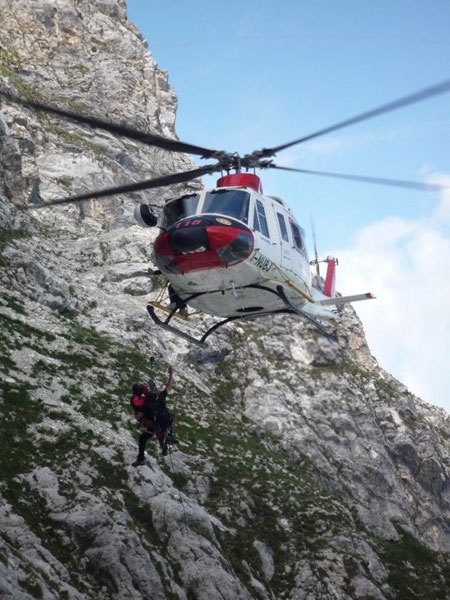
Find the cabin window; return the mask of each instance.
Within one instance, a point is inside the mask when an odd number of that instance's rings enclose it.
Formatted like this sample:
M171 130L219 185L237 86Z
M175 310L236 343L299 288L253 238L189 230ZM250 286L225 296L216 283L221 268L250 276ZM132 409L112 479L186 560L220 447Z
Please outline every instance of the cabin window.
M277 212L277 216L279 225L280 232L282 240L289 242L289 237L285 219L283 214Z
M292 234L293 235L294 245L299 252L305 254L304 234L300 227L296 223L291 220L290 222Z
M163 208L161 224L161 228L165 229L182 218L196 214L199 198L199 194L190 194L172 200L168 200Z
M263 204L260 200L256 199L255 204L254 216L254 220L253 225L254 229L262 233L266 237L270 238L265 211Z
M248 223L249 199L249 193L242 190L221 189L206 193L202 213L210 213L226 215L237 219L245 223Z

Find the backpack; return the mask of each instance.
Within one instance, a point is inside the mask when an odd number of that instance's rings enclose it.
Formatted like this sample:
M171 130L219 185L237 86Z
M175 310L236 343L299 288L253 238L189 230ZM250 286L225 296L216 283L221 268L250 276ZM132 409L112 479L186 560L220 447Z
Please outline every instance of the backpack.
M153 417L153 415L149 401L154 394L151 392L149 387L142 384L134 384L132 390L133 393L130 399L130 403L135 412L143 413L147 416Z
M167 393L165 389L158 394L149 399L149 407L152 411L154 420L163 428L165 428L172 424L174 420L174 416L167 407L166 402Z

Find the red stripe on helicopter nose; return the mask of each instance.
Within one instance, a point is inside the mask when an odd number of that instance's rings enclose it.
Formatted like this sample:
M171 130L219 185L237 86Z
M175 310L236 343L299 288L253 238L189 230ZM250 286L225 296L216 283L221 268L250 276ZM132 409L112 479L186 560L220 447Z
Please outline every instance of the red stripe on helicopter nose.
M227 226L223 226L211 225L206 228L208 239L212 250L216 250L224 246L231 244L238 236L243 230L236 228Z
M176 261L182 273L224 267L243 261L250 253L253 247L253 236L248 232L239 228L219 225L206 226L206 231L210 249L199 252L193 252L185 254L176 257ZM232 246L240 235L248 236L244 239L248 247L243 254L236 253L232 250Z
M154 251L157 256L175 256L170 246L169 241L169 237L167 233L161 233L156 239L153 246Z
M204 270L215 268L224 267L225 265L219 256L213 251L203 251L205 252L188 254L176 258L176 262L181 273L183 274L195 271Z
M191 244L194 237L189 236L188 228L184 228L183 232L186 237L186 251L183 253L183 239L177 238L176 243L176 248L172 247L170 241L170 235L166 233L161 234L155 241L154 246L155 255L164 271L164 259L170 258L178 273L184 273L201 270L223 267L240 262L246 259L253 248L253 236L248 230L224 225L210 225L205 228L206 238L209 247L207 248L201 245L197 248ZM205 239L201 235L198 240ZM199 230L195 226L193 229Z

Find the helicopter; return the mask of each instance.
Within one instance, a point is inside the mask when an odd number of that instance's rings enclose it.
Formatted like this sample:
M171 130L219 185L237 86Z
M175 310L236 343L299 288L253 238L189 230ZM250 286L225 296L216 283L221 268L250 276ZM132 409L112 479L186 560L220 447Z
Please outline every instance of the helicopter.
M255 174L238 172L223 176L218 180L214 189L207 189L167 201L163 208L160 226L162 230L153 244L153 260L170 283L173 308L168 320L161 322L154 309L164 309L160 302L152 302L146 308L155 323L180 335L169 323L171 316L188 305L198 311L225 318L205 333L198 343L203 344L208 336L220 326L233 320L283 312L297 314L310 321L325 334L330 333L320 320L336 317L337 305L353 301L375 298L370 293L334 298L336 257L327 257L327 274L323 284L319 271L313 287L310 267L311 263L319 267L318 258L309 261L305 240L305 231L296 221L288 205L280 197L263 195L261 179ZM142 216L142 207L138 205L135 210L136 220L145 226L145 220ZM190 341L199 341L191 336Z
M450 84L448 80L360 114L279 146L261 149L245 155L210 149L138 130L41 102L23 98L10 91L0 90L0 94L13 103L68 119L170 151L187 153L217 161L189 171L58 199L31 207L36 208L72 203L153 188L161 188L178 183L186 183L207 174L221 173L214 188L192 192L166 200L159 220L149 204L136 204L134 215L138 224L144 227L160 227L160 233L153 242L152 259L167 282L170 304L164 304L161 298L149 303L146 310L155 324L197 345L207 345L206 339L221 326L237 319L250 319L278 313L291 313L309 321L324 335L334 335L329 325L343 304L376 298L370 291L342 297L335 292L337 258L330 256L319 262L316 246L314 259L309 260L304 230L296 220L288 204L279 197L264 194L260 177L255 170L277 169L378 184L425 190L440 190L446 186L437 184L299 169L275 165L272 158L282 150L357 123L449 91ZM173 319L187 320L197 311L222 319L198 337L173 324ZM322 279L319 266L322 261L327 265L326 276ZM317 269L314 277L311 272L311 265ZM164 320L159 316L161 312L167 315ZM188 315L187 306L195 312Z

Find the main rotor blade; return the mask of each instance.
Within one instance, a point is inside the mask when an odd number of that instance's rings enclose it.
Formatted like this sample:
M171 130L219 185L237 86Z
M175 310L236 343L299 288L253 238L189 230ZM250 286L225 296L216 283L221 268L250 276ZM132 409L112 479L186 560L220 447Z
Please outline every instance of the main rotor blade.
M48 113L60 116L95 128L99 128L140 142L145 144L162 148L167 150L191 154L200 156L204 158L223 157L226 153L164 137L156 134L152 134L144 132L125 126L113 123L91 116L87 116L65 109L54 106L38 101L25 99L0 89L0 94L12 102L28 108L36 109Z
M29 205L29 208L45 208L50 206L75 203L91 199L97 199L109 196L128 193L142 190L160 187L165 187L174 184L187 182L207 174L221 169L215 165L206 165L206 166L193 170L164 176L159 178L113 187L78 195L54 200L46 203Z
M437 184L385 178L348 174L335 173L301 169L279 166L272 164L267 167L282 170L322 176L347 180L390 186L426 191L438 191L450 188L450 186Z
M419 102L431 97L446 93L450 91L450 79L439 84L426 88L414 93L360 114L295 140L272 148L266 148L253 154L261 158L273 156L280 151L290 147L310 140L337 130L342 129L350 125L367 120L385 113L396 110L402 107Z

